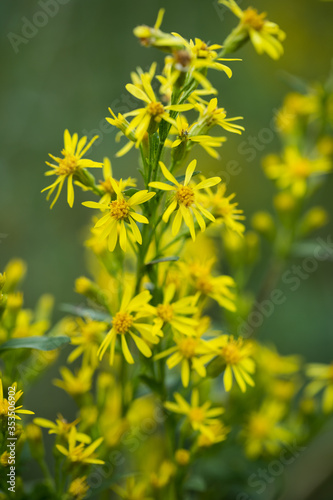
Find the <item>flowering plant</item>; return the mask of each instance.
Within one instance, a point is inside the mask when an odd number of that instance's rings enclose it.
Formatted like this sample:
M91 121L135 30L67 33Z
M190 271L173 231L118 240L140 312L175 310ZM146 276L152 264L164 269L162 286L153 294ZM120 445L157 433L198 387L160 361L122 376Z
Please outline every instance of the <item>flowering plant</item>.
M275 216L263 211L253 214L250 230L245 228L245 217L221 176L206 176L203 162L190 158L198 146L219 162L219 151L230 134L243 134L242 116L229 117L209 79L210 70L219 70L221 81L227 84L240 60L227 58L250 40L259 54L266 53L275 60L283 54L284 31L252 7L243 11L233 0L221 0L239 19L239 23L222 44L208 44L198 38L191 40L161 30L164 10L160 10L155 26L137 26L133 32L142 44L167 54L160 75L154 62L147 72L138 67L125 89L138 100L138 108L117 116L111 108L107 121L118 129L117 141L125 141L116 156L124 156L134 147L139 155L138 179L121 177L108 157L101 162L85 158L95 140L64 130L64 147L59 158L54 155L45 176L56 176L56 180L42 191L48 191L47 200L55 192L51 209L60 198L62 188L67 181L67 203L72 208L75 188L82 189L86 197L83 206L93 210L87 245L93 277L79 276L74 286L85 302L83 307L67 306L68 315L50 331L51 296L43 296L34 312L24 309L20 283L26 273L23 261L11 261L0 276L0 334L3 374L0 380L1 469L12 471L12 457L6 447L8 439L17 438L16 463L24 463L28 454L37 461L45 478L36 484L24 483L18 474L15 485L17 498L82 500L86 498L121 498L130 500L207 499L249 498L248 470L254 462L264 464L296 445L301 448L314 434L324 415L333 411L333 366L311 364L305 368L300 356L280 356L273 346L266 346L255 338L265 304L281 304L276 284L290 258L308 248L308 236L327 222L328 214L322 206L304 207L332 169L332 78L324 88L310 87L306 93L289 93L275 121L283 144L281 153L264 158L264 174L276 183ZM26 387L56 358L60 346L68 349L67 360L54 384L69 395L77 406L77 418L70 422L63 414L51 421L38 414L27 426L17 422L13 436L7 422L10 417L9 400L3 388L14 387L13 411L17 420L30 411L16 405ZM272 264L258 293L250 289L249 279L258 262L261 242L266 239L272 250ZM54 465L45 459L42 428L54 436ZM10 498L5 478L0 481L0 498ZM236 449L240 469L237 477L233 463ZM99 182L90 171L91 167L101 173ZM215 128L222 129L224 136L211 135Z

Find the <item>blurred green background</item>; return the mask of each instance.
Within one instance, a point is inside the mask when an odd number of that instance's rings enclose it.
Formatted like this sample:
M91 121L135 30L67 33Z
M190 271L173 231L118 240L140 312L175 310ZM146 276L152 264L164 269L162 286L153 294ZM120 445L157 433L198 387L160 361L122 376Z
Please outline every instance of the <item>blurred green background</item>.
M139 24L154 24L159 7L167 7L162 30L179 32L187 38L196 36L220 44L236 22L235 17L215 1L193 0L142 0L138 1L76 0L63 0L56 15L49 16L46 23L39 17L37 23L46 24L13 49L13 34L22 36L22 28L40 11L43 3L30 0L2 0L0 8L1 46L0 205L0 233L7 236L0 239L0 270L13 257L22 257L28 263L28 275L24 286L26 306L32 307L41 293L48 292L55 296L57 308L63 302L81 302L73 290L75 278L85 273L85 256L82 247L83 229L91 213L80 205L86 196L76 192L74 209L68 208L64 192L51 212L41 191L49 183L43 175L48 152L58 155L63 146L63 132L65 128L83 135L98 133L100 137L88 156L97 161L110 156L116 176L135 175L137 159L135 150L120 159L113 158L120 145L115 144L115 133L104 120L109 105L117 112L129 110L124 85L129 82L129 72L139 65L146 69L154 59L162 66L163 55L153 49L143 49L132 34L133 27ZM221 160L217 162L196 150L202 171L222 173L227 160L236 160L241 166L241 174L230 179L229 193L236 192L238 201L248 218L254 211L271 207L273 188L261 173L260 156L279 150L279 143L275 133L273 140L261 148L253 161L237 150L239 143L258 136L260 129L268 127L288 88L283 74L287 72L311 81L325 79L331 66L333 3L316 0L254 0L251 5L265 12L286 31L285 54L277 63L266 56L259 57L250 44L238 53L244 61L231 63L234 73L231 81L222 73L210 73L213 83L219 91L219 103L227 109L229 116L244 115L245 132L242 137L228 135L228 142L223 147ZM284 287L287 299L264 324L261 330L261 338L274 342L282 353L301 353L310 361L330 362L333 345L332 326L333 315L332 262L322 262L317 270L293 293ZM331 210L333 181L331 176L315 200ZM53 419L55 411L68 403L59 401L62 392L47 383L47 389L58 400L42 414ZM323 237L333 233L331 225L320 231ZM29 401L38 403L38 391L32 391ZM46 384L41 382L39 389L45 391ZM62 315L57 309L54 317L58 318ZM239 4L245 7L249 3L244 1Z

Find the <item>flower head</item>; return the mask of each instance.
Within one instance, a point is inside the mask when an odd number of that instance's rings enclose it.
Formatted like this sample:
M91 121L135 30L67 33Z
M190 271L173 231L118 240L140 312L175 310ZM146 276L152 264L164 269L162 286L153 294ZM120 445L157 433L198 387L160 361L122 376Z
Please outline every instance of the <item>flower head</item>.
M16 414L35 414L32 411L23 409L22 405L16 406L17 401L21 398L23 394L22 390L17 391L17 384L15 381L10 388L14 388L15 395L13 395L15 402L15 408L10 410L10 414L13 414L14 418L20 420L22 419ZM9 403L7 398L4 398L3 389L3 385L1 377L0 380L0 418L8 418L9 406L14 404L11 402Z
M128 227L130 227L134 240L142 245L142 238L141 233L136 223L137 222L148 224L148 219L142 215L135 212L135 207L151 199L156 194L146 190L138 191L128 199L122 192L124 187L122 179L118 183L110 176L109 180L117 196L117 198L109 203L83 202L84 206L101 210L108 210L107 214L97 221L94 228L100 228L101 232L98 239L103 240L108 237L108 247L111 252L115 249L118 239L122 250L126 252L127 244L127 233Z
M68 449L62 445L56 444L56 447L61 454L65 455L68 461L72 463L87 464L104 464L104 461L97 459L95 454L95 450L100 446L104 439L103 437L99 438L92 443L85 447L84 443L79 441L76 428L72 427L69 433L68 438Z
M286 414L286 406L275 401L265 401L258 410L251 413L244 428L241 433L245 443L245 451L249 458L255 459L263 453L268 453L273 455L280 451L282 443L290 441L292 437L292 433L280 424Z
M87 144L87 137L85 136L78 141L78 134L76 133L71 136L67 128L64 133L64 148L62 151L63 158L59 158L52 155L49 155L58 165L47 162L45 163L53 169L45 173L46 176L54 175L58 176L55 182L41 191L43 192L48 190L47 200L57 187L58 189L50 208L52 208L56 202L59 196L66 178L67 180L67 200L70 207L72 207L74 203L74 196L73 179L82 181L81 177L84 176L84 168L101 168L103 164L82 158L91 146L98 136L94 136L92 140Z
M130 84L125 85L128 92L138 99L146 103L146 107L129 112L124 115L127 119L128 116L134 116L134 117L126 129L126 134L127 136L134 131L136 139L136 147L139 147L146 133L154 133L158 128L162 120L164 120L172 125L177 126L176 122L170 115L169 111L182 112L193 108L193 105L187 104L169 105L165 106L160 102L157 99L151 84L151 79L149 75L145 73L140 75L142 84L137 83L136 85Z
M281 43L285 38L285 34L276 23L271 22L266 19L266 13L259 14L257 10L251 7L248 8L244 11L238 6L235 0L219 0L220 3L228 7L240 20L239 24L226 39L224 43L224 47L227 52L232 52L236 50L249 38L258 54L262 54L265 52L273 59L278 59L283 53L283 47Z
M58 418L53 422L47 419L43 418L35 418L34 421L35 424L43 428L49 429L48 434L56 434L61 440L68 439L69 434L72 428L76 426L79 421L79 419L74 420L73 422L68 422L61 414L57 414ZM76 432L76 440L88 444L91 442L91 438L87 435L83 433Z
M252 354L252 344L244 342L241 338L235 339L231 336L227 335L223 335L215 339L210 340L208 343L215 353L205 356L205 362L209 361L217 355L219 360L225 367L224 376L223 378L225 390L230 391L233 384L233 377L234 377L242 392L246 392L246 385L254 386L254 382L252 376L255 370L255 364L251 356Z
M218 177L213 177L208 179L202 180L199 184L195 185L191 184L191 180L197 163L195 159L187 166L184 182L180 183L167 169L163 162L159 162L163 174L169 183L159 182L151 182L149 186L166 191L174 191L174 194L163 216L163 221L167 223L172 213L176 211L172 226L172 234L177 235L184 220L187 227L189 228L192 239L195 240L195 231L194 220L196 220L203 232L206 228L206 224L201 214L214 223L215 217L199 203L197 197L197 192L202 189L216 185L222 180Z
M307 375L313 379L306 388L306 394L311 397L312 397L322 391L322 406L325 413L333 412L333 362L329 365L322 364L316 363L318 364L309 364L307 368Z
M159 338L152 334L152 326L142 320L150 316L150 311L147 312L147 305L151 297L149 292L145 291L132 298L129 287L124 292L119 311L113 317L111 330L107 334L99 348L98 356L101 360L109 346L110 348L110 364L112 365L114 361L115 348L117 338L121 338L121 346L124 357L128 363L133 364L134 360L129 348L127 341L132 338L140 352L146 357L150 357L152 353L148 343L157 343ZM139 336L133 332L139 332Z
M194 430L213 438L213 434L210 429L211 425L220 421L215 417L218 417L224 413L224 408L211 408L211 402L207 401L202 405L199 404L199 393L197 389L193 389L190 403L185 400L179 393L175 393L174 396L176 403L172 402L166 402L165 406L169 411L186 416L187 419L193 429Z
M305 195L308 188L309 180L330 172L332 168L332 164L330 160L324 157L318 157L310 158L302 155L296 147L288 145L285 149L282 159L274 155L269 155L264 161L263 166L267 177L276 181L277 185L280 189L290 188L293 195L297 197L301 197Z

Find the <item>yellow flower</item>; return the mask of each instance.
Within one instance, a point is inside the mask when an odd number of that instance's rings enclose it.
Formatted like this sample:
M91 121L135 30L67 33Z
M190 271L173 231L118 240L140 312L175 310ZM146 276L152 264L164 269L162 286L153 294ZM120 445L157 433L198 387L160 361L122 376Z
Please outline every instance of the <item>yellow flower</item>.
M88 476L83 476L75 479L70 483L68 490L68 494L70 498L70 500L84 500L84 499L89 490L89 486L86 481L87 477Z
M83 365L87 365L94 367L96 363L97 351L102 339L102 335L107 329L107 324L103 322L95 321L88 319L85 323L81 318L77 318L77 328L73 335L71 335L71 344L77 346L70 354L68 357L68 362L70 363L77 359L79 356L83 355Z
M308 187L308 181L331 171L332 165L328 159L323 157L309 158L302 155L296 147L288 146L285 149L282 159L274 155L267 156L263 164L264 170L268 178L275 180L280 189L290 188L294 196L301 197L305 195Z
M227 118L227 111L223 108L219 108L217 98L212 98L208 103L204 101L200 102L196 102L195 107L199 112L198 122L200 126L208 131L215 126L218 126L229 132L239 134L239 135L245 130L244 127L236 123L233 123L234 121L244 119L240 116L229 118ZM192 95L189 102L192 102L193 97Z
M202 333L199 328L197 335L189 336L182 335L175 333L173 339L176 345L165 350L158 354L153 358L156 360L161 359L168 356L167 365L170 370L181 363L181 378L184 387L188 387L190 379L191 371L192 369L196 371L200 377L204 378L206 375L206 370L204 364L201 359L201 355L209 353L210 349L206 342L201 338L203 331Z
M236 195L234 193L228 196L225 196L227 187L225 183L218 185L216 192L213 192L210 188L206 188L205 193L200 195L200 200L204 207L210 210L210 212L216 217L216 224L222 224L228 230L233 231L242 236L245 230L245 226L239 221L244 220L243 210L238 209L238 203L232 203L232 201Z
M147 482L143 480L139 481L136 481L135 477L127 477L125 487L122 487L118 485L112 485L111 488L116 494L116 495L124 500L153 500L153 498L148 495L148 486Z
M147 312L147 305L151 297L150 293L147 291L142 292L133 298L131 298L131 293L129 287L124 292L119 311L113 317L111 330L108 332L99 349L98 354L100 361L104 355L106 350L110 345L110 364L112 365L114 361L115 348L117 336L121 337L121 346L124 357L128 363L133 364L134 360L128 346L126 337L131 337L139 350L145 357L151 357L152 353L148 343L158 343L158 338L152 334L152 325L141 321L141 320L150 316L150 312ZM138 331L141 337L133 332Z
M220 158L219 154L215 150L214 148L221 147L222 143L226 141L226 137L215 137L208 135L198 134L198 126L197 121L190 126L189 127L187 120L182 115L178 115L176 119L177 127L176 132L178 136L171 144L171 148L177 148L179 146L185 150L185 152L189 151L194 144L198 144L211 156L216 159ZM173 131L171 128L171 134Z
M203 295L211 298L217 302L220 306L232 311L236 311L235 300L235 294L229 289L235 287L235 282L232 277L227 275L215 276L212 273L212 267L215 261L215 257L212 258L204 261L198 258L193 258L185 262L179 263L179 266L183 272L184 275L190 277L190 283L196 291Z
M242 338L234 339L233 336L223 335L215 339L210 340L208 343L214 352L214 354L209 354L204 357L205 364L211 360L217 355L219 361L225 365L224 377L223 378L225 390L230 391L233 384L233 378L234 376L242 392L246 392L246 385L254 386L254 382L252 376L255 370L255 364L252 358L252 344L243 340Z
M254 459L266 452L273 456L279 452L283 443L290 441L293 436L290 431L281 426L281 422L286 412L286 408L283 404L273 401L265 401L262 405L259 410L251 413L245 426L241 433L245 443L245 452L249 458Z
M199 406L199 393L197 389L193 389L191 397L191 403L188 403L179 393L175 393L174 396L176 403L172 402L166 402L165 407L170 411L178 414L185 415L188 421L191 425L194 431L198 431L203 434L209 437L213 437L213 434L210 429L211 425L220 421L216 418L224 413L224 408L211 408L212 403L210 401L206 401L203 405Z
M171 283L166 286L163 302L155 307L151 306L147 307L152 316L156 316L154 322L153 333L158 336L164 325L170 324L172 328L175 332L180 332L187 335L195 335L195 328L198 323L192 316L197 313L197 308L195 304L197 300L197 298L193 296L185 297L173 302L173 299L176 292L176 286Z
M83 395L91 389L92 382L93 370L89 367L82 367L74 374L66 367L61 367L59 371L62 376L63 380L56 379L53 381L54 385L66 391L70 395L75 398L75 397Z
M15 326L12 333L11 338L23 338L31 336L41 336L48 330L50 325L48 321L44 320L33 322L33 313L29 310L21 310L18 314L16 320Z
M84 443L81 442L77 444L78 441L76 428L72 427L69 433L68 440L68 450L62 445L56 444L56 448L57 448L59 452L66 456L67 460L73 463L86 464L104 464L105 462L101 460L96 458L95 451L101 444L104 439L103 437L99 438L92 443L85 447Z
M72 428L79 422L79 418L72 422L69 422L60 414L57 415L58 418L53 422L47 419L43 418L35 418L34 421L35 424L43 428L49 429L48 434L55 434L61 439L67 439ZM91 442L91 438L87 435L83 433L76 432L76 440L88 444Z
M141 233L136 223L137 222L148 224L148 219L143 215L136 213L135 208L136 206L144 203L152 198L156 194L145 190L139 191L134 194L127 200L122 192L124 186L121 178L118 185L115 180L110 178L111 185L117 195L117 199L107 204L87 201L82 203L84 206L101 210L108 210L108 213L98 220L94 227L102 229L98 239L103 240L108 237L108 249L113 253L119 237L120 248L125 252L127 248L127 226L130 226L134 239L137 243L142 244L142 238Z
M118 182L113 176L112 166L110 161L106 156L103 160L103 181L100 181L100 188L104 194L99 202L103 204L107 204L111 202L112 197L116 196L116 192L114 190L111 180L112 178L118 185ZM122 181L122 185L123 189L131 187L136 187L136 181L130 177Z
M209 436L205 434L201 433L198 437L197 443L199 447L205 448L221 442L225 440L231 428L225 426L222 422L218 421L209 426L210 435Z
M64 135L64 148L62 151L63 158L59 158L49 154L49 155L58 165L47 162L45 163L53 169L45 173L46 176L55 175L57 176L57 180L52 184L41 191L50 190L47 196L47 200L58 186L58 189L50 208L52 208L56 202L59 196L65 180L67 179L67 200L70 207L72 207L74 202L74 196L73 179L76 180L82 181L85 174L84 168L101 168L103 164L82 158L91 146L98 136L96 136L86 145L87 139L86 135L78 141L78 134L74 133L72 137L66 128Z
M196 166L197 162L195 159L187 166L185 179L183 184L179 183L175 177L168 170L164 164L160 161L160 166L164 176L171 184L160 182L151 182L149 186L166 191L174 191L175 193L170 203L163 216L163 221L167 223L172 213L176 210L176 214L173 221L172 228L172 234L177 235L184 220L187 227L189 228L192 239L195 240L195 234L194 217L203 232L206 228L206 224L201 214L214 223L215 219L197 200L197 191L216 185L222 180L218 177L213 177L209 179L202 180L198 185L189 185Z
M321 364L309 364L307 368L307 375L313 379L306 388L306 394L311 397L312 397L323 390L323 395L322 406L325 413L333 412L333 362L329 365Z
M33 414L35 413L29 410L24 410L22 406L16 406L17 401L20 399L23 394L22 390L17 391L17 382L13 383L9 388L9 394L15 393L13 395L15 405L10 397L9 403L7 398L4 398L3 389L3 385L1 377L0 379L0 419L8 418L8 416L12 416L16 419L21 420L21 418L16 414ZM14 406L14 408L11 407ZM10 405L10 410L9 408Z
M181 86L184 84L186 75L187 81L193 79L206 90L211 90L212 86L208 79L203 75L203 70L212 69L224 71L230 79L233 71L227 66L220 63L223 59L219 58L217 50L221 49L221 45L214 44L210 46L198 38L188 41L177 33L173 33L179 40L180 43L183 47L179 49L173 49L173 56L167 56L165 60L165 68L164 72L166 75L171 68L171 81L174 85Z
M142 86L139 85L127 84L126 88L128 92L138 99L143 101L147 104L145 108L140 108L125 114L123 117L134 116L126 130L127 137L132 131L135 131L136 143L136 147L139 147L146 133L154 133L163 119L172 125L177 126L175 120L169 115L168 111L182 112L193 108L193 105L187 104L169 105L165 106L157 100L151 84L150 77L146 74L140 75L142 83Z
M266 19L266 13L259 14L257 10L250 7L243 12L234 0L219 0L220 3L228 7L240 20L239 24L226 39L224 43L224 47L227 52L233 52L249 38L258 54L263 54L265 51L272 59L278 59L283 53L283 47L281 43L285 38L285 34L276 23L271 22Z

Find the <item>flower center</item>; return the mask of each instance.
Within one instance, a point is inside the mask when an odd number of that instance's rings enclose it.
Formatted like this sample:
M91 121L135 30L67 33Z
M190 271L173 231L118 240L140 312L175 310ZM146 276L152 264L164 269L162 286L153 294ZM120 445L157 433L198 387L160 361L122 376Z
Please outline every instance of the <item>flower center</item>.
M213 291L213 285L209 278L210 277L204 276L200 277L196 280L196 286L197 290L198 290L205 294L208 294Z
M236 342L230 342L221 349L221 354L224 358L227 364L236 364L240 361L241 357L241 355L239 347Z
M266 13L258 14L258 13L257 9L254 9L250 7L244 11L242 18L242 23L247 25L256 30L257 31L261 31L264 26L265 22Z
M189 207L194 203L195 197L193 189L187 186L180 186L177 191L176 196L178 203L182 204L186 207Z
M128 332L133 323L133 316L125 312L118 312L115 316L113 320L113 327L116 331L117 334L124 334Z
M173 310L172 306L168 304L164 305L165 304L161 304L157 306L157 315L165 322L170 322L173 318Z
M189 413L189 419L193 422L199 423L203 422L205 418L205 414L202 408L198 407L194 407L196 408L192 408Z
M119 200L112 201L109 205L110 209L110 216L115 219L117 220L126 219L128 216L130 211L130 207L128 203L123 199Z
M72 155L67 153L63 150L62 153L65 157L59 161L59 166L57 170L56 169L56 174L59 175L68 176L74 173L77 169L78 168L77 161L76 157Z
M198 340L193 338L188 338L181 340L178 345L180 353L186 358L190 359L190 358L194 357L196 348L198 344Z
M308 160L306 159L301 159L298 161L292 164L292 170L295 176L306 178L309 176L310 172L310 164Z
M147 109L148 113L153 117L159 116L160 115L164 113L164 108L162 104L158 102L152 102L148 104Z

